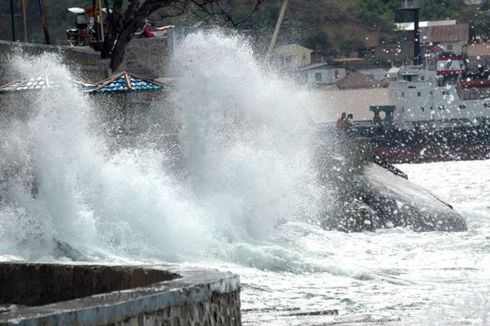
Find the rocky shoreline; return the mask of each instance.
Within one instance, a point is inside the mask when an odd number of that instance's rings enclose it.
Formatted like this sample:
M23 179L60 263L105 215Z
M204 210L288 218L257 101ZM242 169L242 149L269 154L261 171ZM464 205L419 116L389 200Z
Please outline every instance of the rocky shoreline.
M327 229L334 229L349 232L372 231L383 228L402 227L408 227L416 231L467 231L466 222L462 216L452 209L451 205L442 201L426 189L409 181L405 175L395 167L374 155L367 140L357 139L343 133L339 133L322 140L317 150L317 157L320 181L330 190L325 196L325 203L331 204L330 209L326 207L322 222L322 226Z

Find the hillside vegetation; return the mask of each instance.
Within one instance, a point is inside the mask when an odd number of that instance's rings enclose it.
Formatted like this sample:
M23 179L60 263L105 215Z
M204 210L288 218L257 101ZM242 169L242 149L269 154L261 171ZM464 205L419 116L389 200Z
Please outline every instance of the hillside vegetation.
M397 40L397 35L393 32L395 21L411 21L412 17L402 14L396 10L401 5L401 0L291 0L281 33L280 41L285 42L291 41L300 43L316 50L321 50L330 55L344 56L355 50L373 46L382 42L391 42ZM482 6L471 6L465 5L463 0L420 0L421 8L420 16L421 20L432 20L455 19L459 22L470 23L475 28L475 32L488 38L490 34L490 0L484 0ZM248 23L252 29L272 30L282 1L265 1L263 7ZM254 0L233 0L235 3L250 3ZM235 16L246 14L238 9Z
M278 42L296 42L331 55L344 56L355 50L394 40L397 36L392 32L396 19L409 20L408 17L399 17L395 13L401 2L400 0L291 0ZM421 0L421 20L456 19L461 22L473 23L478 34L490 35L490 0L485 0L481 7L465 5L463 0ZM50 32L56 43L63 43L65 39L65 29L74 27L74 16L65 9L73 6L88 7L92 4L92 0L45 0L45 5L48 13ZM270 37L276 21L282 0L263 0L257 12L239 27L250 31L265 43ZM28 40L42 43L43 37L37 0L28 0ZM222 0L230 13L238 20L247 16L256 0ZM0 39L11 39L9 12L9 1L0 1ZM184 17L173 19L172 23L194 23L201 19L190 10ZM20 15L17 19L17 39L22 38L22 23ZM19 1L15 1L17 15L21 14ZM158 24L166 24L164 20Z

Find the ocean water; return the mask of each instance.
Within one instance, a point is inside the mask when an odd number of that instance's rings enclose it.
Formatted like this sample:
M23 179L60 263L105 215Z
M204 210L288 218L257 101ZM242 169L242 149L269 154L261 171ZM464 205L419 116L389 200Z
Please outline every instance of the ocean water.
M132 146L114 147L103 128L91 98L70 86L68 80L76 77L57 57L48 55L32 58L20 56L12 59L12 69L22 76L29 77L34 73L60 82L60 87L24 96L30 107L9 104L9 109L23 114L2 114L0 121L0 260L14 260L132 264L175 262L232 271L241 275L243 319L244 325L311 325L398 322L405 325L488 325L490 282L490 242L489 161L455 162L399 166L415 182L433 191L436 195L452 204L468 221L469 231L460 233L416 233L404 228L350 234L323 230L318 226L321 213L328 209L328 194L332 191L317 183L313 161L315 139L309 112L329 107L313 93L280 76L256 59L246 40L215 31L189 35L177 49L173 68L180 77L169 101L174 109L184 173L177 175L171 166L173 152L160 148L152 135L144 135ZM58 242L68 243L74 250L68 252L59 250ZM156 118L152 130L164 124ZM157 111L164 103L153 103Z
M255 248L254 252L266 255L264 251L276 253L287 248L290 253L281 255L290 258L282 261L285 267L277 271L260 268L249 268L237 267L236 272L242 275L244 286L242 294L245 324L300 325L323 325L352 322L392 321L402 325L488 325L490 282L490 223L489 178L490 160L435 163L399 166L413 182L425 187L449 203L468 220L469 231L460 233L442 233L436 232L416 233L406 229L381 230L374 233L364 233L348 234L323 230L302 224L292 223L283 226L282 236L275 247ZM296 316L304 312L319 313L337 308L339 316ZM298 263L303 269L296 267Z

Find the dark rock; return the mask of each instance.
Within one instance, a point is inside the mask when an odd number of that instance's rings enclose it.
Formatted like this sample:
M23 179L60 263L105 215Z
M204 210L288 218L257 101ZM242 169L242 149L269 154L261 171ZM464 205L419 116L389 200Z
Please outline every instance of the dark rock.
M395 167L374 156L368 143L358 139L351 138L341 135L337 135L322 142L318 149L318 155L317 160L320 173L319 177L321 182L325 185L325 202L329 203L324 210L324 214L321 224L325 229L335 229L348 232L371 231L382 228L401 227L409 227L416 231L467 231L466 221L450 205L443 202L429 191L407 180L407 176Z
M386 170L380 166L375 164L369 164L360 180L362 187L360 190L364 193L363 202L376 212L376 218L372 222L377 228L384 227L389 227L408 226L417 231L463 231L467 230L466 222L462 217L447 204L442 201L427 190L413 183Z

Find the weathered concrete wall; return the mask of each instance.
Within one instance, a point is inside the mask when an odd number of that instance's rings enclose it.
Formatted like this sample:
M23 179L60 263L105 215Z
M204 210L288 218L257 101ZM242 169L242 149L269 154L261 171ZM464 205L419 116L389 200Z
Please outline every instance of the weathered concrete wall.
M182 269L175 265L141 266L110 266L10 263L0 263L0 324L41 325L147 325L188 326L241 325L239 290L239 276L212 270ZM65 299L69 297L68 301L53 302L53 299Z
M126 70L135 73L146 75L153 78L169 76L168 66L170 61L171 51L167 39L163 38L135 38L127 46L123 61L118 71Z
M73 70L79 72L81 79L92 81L98 81L105 78L108 74L108 67L107 63L101 63L100 54L86 47L77 47L57 46L40 44L0 41L0 85L10 82L19 78L15 73L9 69L11 65L9 62L11 56L16 53L23 53L27 55L39 55L43 53L52 53L61 54L62 62L74 68ZM33 78L37 73L33 71Z
M163 309L150 313L143 313L119 322L107 324L106 325L124 326L141 325L187 326L230 326L241 325L240 314L240 307L235 303L239 301L239 292L236 291L228 294L212 295L209 301L203 302L184 304Z
M0 267L0 304L12 304L28 306L36 306L90 296L96 294L146 286L159 282L175 279L180 275L160 270L155 270L142 268L126 267L94 266L58 265L36 264L32 265L18 264L13 264Z
M64 63L72 67L74 71L80 74L80 78L87 81L97 82L108 77L111 73L109 69L109 62L102 61L99 53L87 47L54 46L50 45L26 43L3 41L0 40L0 85L7 83L19 78L10 69L9 57L17 52L29 55L38 55L46 52L60 54ZM155 78L168 75L168 64L170 59L171 51L166 38L156 38L146 39L134 39L129 43L122 63L118 70L121 71L125 70ZM34 77L36 72L32 72Z

